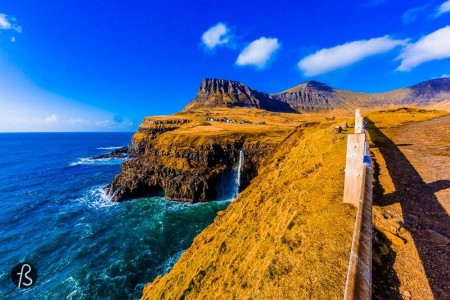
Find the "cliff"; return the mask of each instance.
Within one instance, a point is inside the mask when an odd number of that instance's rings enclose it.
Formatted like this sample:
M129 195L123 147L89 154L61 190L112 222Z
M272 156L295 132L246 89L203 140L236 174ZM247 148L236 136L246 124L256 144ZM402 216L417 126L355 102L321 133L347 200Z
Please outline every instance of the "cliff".
M297 127L261 164L259 174L229 207L218 214L213 224L200 233L168 274L158 277L144 288L142 299L342 299L344 291L355 212L355 208L342 203L346 142L344 133L336 134L330 133L329 128L333 123L309 124Z
M154 194L163 194L167 199L181 201L200 202L223 198L227 197L222 190L221 185L232 176L238 161L241 148L245 154L240 185L241 189L245 188L258 173L261 160L273 151L278 144L300 124L304 122L300 115L288 114L281 116L277 114L253 109L236 109L232 111L226 110L222 111L218 110L180 114L174 116L146 118L132 138L132 142L129 151L135 158L122 164L122 170L106 189L114 202Z
M289 105L276 99L275 99L268 94L254 90L239 82L230 80L218 79L204 79L201 84L196 97L185 107L184 111L200 108L223 107L247 107L258 108L276 112L296 112Z

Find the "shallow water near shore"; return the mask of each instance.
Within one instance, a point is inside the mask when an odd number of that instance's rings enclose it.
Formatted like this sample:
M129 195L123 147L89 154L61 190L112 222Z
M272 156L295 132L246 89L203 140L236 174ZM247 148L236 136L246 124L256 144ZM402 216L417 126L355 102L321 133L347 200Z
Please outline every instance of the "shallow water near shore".
M38 299L135 299L140 297L143 286L157 276L168 272L181 255L191 244L194 237L213 221L218 211L225 209L231 201L218 201L193 205L167 201L159 197L152 197L112 204L102 190L120 171L120 164L124 160L103 160L93 161L88 159L129 143L132 133L22 133L18 134L0 134L0 299ZM10 272L15 265L24 261L31 263L38 271L38 282L29 289L18 289L10 280Z

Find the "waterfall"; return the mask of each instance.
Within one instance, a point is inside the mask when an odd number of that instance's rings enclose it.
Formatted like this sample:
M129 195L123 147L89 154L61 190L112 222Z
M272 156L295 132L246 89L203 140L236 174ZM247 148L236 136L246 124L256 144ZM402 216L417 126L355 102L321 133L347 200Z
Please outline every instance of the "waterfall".
M239 193L240 184L241 172L243 167L244 155L243 149L241 149L239 153L239 159L234 182L233 192L232 196L234 200L238 195Z
M244 153L242 149L239 152L239 156L237 164L232 167L225 172L221 174L216 187L217 193L217 200L233 200L237 197L239 193L241 177L241 173L243 168L244 157Z

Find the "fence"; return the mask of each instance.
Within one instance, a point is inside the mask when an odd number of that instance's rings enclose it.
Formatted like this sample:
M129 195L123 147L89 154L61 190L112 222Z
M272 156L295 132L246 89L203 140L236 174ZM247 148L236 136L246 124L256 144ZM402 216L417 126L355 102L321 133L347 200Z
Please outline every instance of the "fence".
M355 134L348 134L344 192L344 203L349 203L357 206L357 212L351 250L344 296L344 300L365 299L371 299L372 291L372 173L370 153L366 135L365 126L361 115L358 108L355 113Z

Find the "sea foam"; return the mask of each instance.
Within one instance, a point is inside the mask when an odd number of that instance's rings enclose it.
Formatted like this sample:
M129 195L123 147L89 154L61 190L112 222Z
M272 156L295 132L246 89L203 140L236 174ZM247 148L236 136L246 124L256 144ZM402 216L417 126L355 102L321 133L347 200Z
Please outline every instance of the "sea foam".
M97 159L91 158L79 158L78 160L69 164L71 167L79 165L111 165L120 164L126 161L128 159L126 158L101 158Z
M101 147L95 148L98 150L113 150L123 148L123 146L109 146L107 147Z

